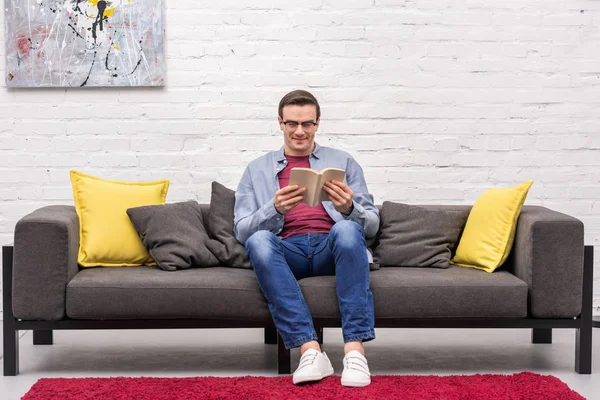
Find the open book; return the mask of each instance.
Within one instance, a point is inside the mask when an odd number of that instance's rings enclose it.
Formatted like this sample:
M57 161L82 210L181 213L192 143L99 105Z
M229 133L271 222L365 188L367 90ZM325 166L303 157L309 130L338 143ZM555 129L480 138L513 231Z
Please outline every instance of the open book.
M345 171L337 168L326 168L320 171L320 172L310 168L298 168L296 167L291 170L290 174L289 185L297 185L306 188L302 202L307 204L312 207L317 206L320 202L329 200L328 193L323 189L323 185L328 181L335 180L343 182L345 175Z

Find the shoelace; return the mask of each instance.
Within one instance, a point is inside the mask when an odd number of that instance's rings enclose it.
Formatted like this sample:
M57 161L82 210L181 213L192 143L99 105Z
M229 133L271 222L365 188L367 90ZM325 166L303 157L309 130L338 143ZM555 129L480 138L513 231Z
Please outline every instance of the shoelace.
M353 356L355 357L346 357L345 360L346 364L346 368L351 369L353 369L364 373L370 376L370 372L369 371L367 362L362 358Z
M313 364L315 360L318 355L317 353L312 353L310 354L306 354L302 355L298 368L297 367L298 370L306 366Z

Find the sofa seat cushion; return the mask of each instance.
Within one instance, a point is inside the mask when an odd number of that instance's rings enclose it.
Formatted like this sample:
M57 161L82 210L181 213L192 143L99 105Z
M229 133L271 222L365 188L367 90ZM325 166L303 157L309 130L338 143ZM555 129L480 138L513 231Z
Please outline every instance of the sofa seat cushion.
M391 267L370 272L370 281L374 299L375 318L426 318L430 317L471 318L491 318L495 317L522 318L527 317L527 302L528 288L525 282L506 271L497 271L492 274L479 270L452 266L447 269ZM305 278L299 282L314 318L340 317L335 288L335 276Z
M197 268L174 271L164 271L157 267L144 267L133 268L90 268L81 270L67 285L66 312L69 317L75 319L161 319L192 318L207 319L220 318L271 321L267 304L259 287L253 270L234 269L225 267Z
M266 301L258 285L253 271L223 267L181 270L172 272L161 270L157 267L140 267L136 268L91 268L80 271L67 285L67 315L74 319L137 319L190 318L260 320L271 321ZM521 318L527 315L527 284L506 271L497 271L491 274L478 270L452 266L448 269L390 267L371 272L371 287L373 292L376 318L477 317L491 318L496 317ZM301 279L300 284L314 318L340 318L335 288L335 276L323 276Z

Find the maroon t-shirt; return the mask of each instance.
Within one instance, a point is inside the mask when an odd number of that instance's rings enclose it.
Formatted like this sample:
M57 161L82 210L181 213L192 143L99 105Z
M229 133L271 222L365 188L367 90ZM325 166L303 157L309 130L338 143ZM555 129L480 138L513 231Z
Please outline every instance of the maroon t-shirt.
M334 222L324 209L322 202L313 208L304 203L300 203L284 216L284 226L279 235L284 239L296 235L310 232L317 233L328 233L333 226ZM290 172L292 168L297 167L310 168L309 156L292 156L286 155L287 163L286 167L278 174L280 188L287 186L289 182Z

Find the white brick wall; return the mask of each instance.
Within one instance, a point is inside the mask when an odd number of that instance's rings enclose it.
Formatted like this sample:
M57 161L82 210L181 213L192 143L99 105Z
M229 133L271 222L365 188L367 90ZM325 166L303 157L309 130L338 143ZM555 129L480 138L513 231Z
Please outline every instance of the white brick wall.
M0 90L0 243L10 243L15 224L21 216L45 204L73 204L68 172L72 168L108 178L135 180L167 178L172 181L168 202L192 198L208 203L210 182L216 179L234 189L246 164L261 153L281 146L281 136L276 123L276 106L281 96L295 87L312 90L322 103L323 119L318 142L349 150L362 164L376 201L395 200L416 203L471 203L490 186L511 186L528 179L536 180L526 203L542 205L579 217L586 224L586 244L600 245L600 2L587 0L306 0L302 2L221 0L217 2L170 0L166 7L167 83L165 89ZM596 287L595 306L600 308L600 252L596 251ZM4 58L4 36L0 37L0 57Z

